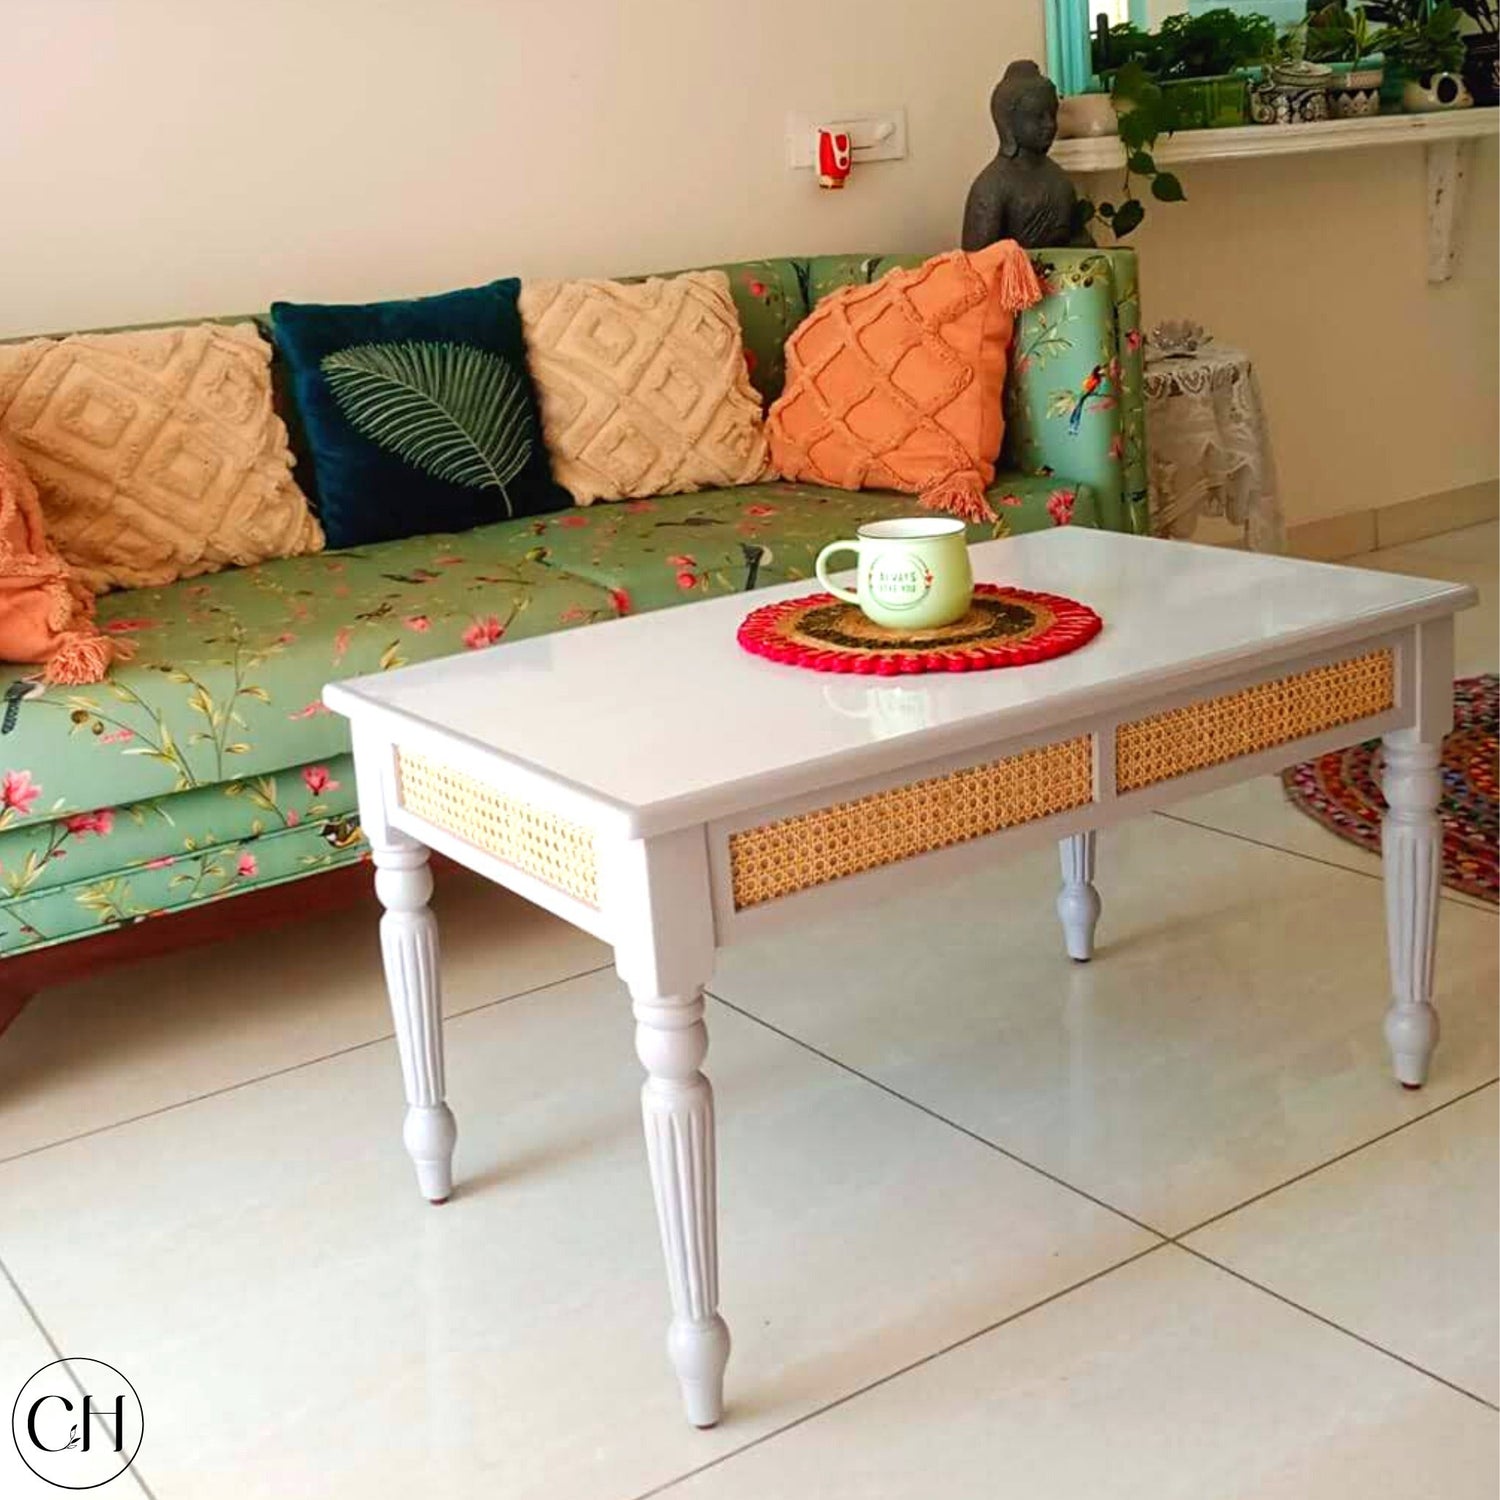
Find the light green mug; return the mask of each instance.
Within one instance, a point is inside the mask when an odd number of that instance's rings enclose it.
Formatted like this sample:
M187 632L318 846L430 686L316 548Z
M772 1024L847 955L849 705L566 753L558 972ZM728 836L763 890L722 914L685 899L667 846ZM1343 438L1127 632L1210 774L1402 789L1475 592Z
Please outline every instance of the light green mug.
M858 606L873 623L894 630L921 630L941 627L960 619L971 606L973 580L963 520L942 517L914 517L869 523L858 528L857 540L838 540L821 549L814 568L819 582L834 596ZM844 549L858 553L857 589L851 591L833 584L826 568L830 557Z

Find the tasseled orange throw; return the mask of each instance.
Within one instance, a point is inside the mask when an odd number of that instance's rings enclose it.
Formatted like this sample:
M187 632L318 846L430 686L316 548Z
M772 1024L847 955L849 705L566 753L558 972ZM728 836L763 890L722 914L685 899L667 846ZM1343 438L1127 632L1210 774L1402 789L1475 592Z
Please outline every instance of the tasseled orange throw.
M0 662L40 664L47 682L78 685L103 679L119 645L103 635L94 623L94 594L76 581L48 540L36 487L12 451L0 440Z
M916 493L920 506L949 512L972 522L996 519L985 496L1003 438L1003 391L1015 314L1039 300L1043 292L1026 250L1008 239L976 252L951 251L916 267L893 270L872 284L841 288L825 297L788 339L785 393L772 405L767 423L773 466L781 477L853 489L892 489Z

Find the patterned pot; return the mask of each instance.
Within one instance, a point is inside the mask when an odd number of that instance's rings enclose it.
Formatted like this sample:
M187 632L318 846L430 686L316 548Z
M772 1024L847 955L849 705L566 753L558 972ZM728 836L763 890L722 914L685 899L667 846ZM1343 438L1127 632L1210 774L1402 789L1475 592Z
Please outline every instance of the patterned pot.
M1329 119L1329 91L1326 81L1308 85L1292 85L1269 81L1258 84L1251 92L1250 107L1252 121L1257 124L1274 125L1303 124Z
M1474 100L1462 76L1454 73L1439 72L1408 79L1403 87L1402 106L1406 112L1432 112L1473 107Z
M1381 99L1381 86L1384 79L1384 64L1363 62L1343 66L1335 64L1335 75L1328 99L1329 113L1332 118L1359 118L1379 115Z

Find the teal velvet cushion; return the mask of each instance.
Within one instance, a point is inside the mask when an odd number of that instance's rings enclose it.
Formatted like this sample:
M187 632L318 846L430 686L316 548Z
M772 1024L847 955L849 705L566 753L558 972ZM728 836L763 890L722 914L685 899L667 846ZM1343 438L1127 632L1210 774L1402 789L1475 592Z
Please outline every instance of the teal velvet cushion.
M562 509L572 502L552 481L534 392L527 369L518 304L518 279L428 297L363 305L272 304L272 338L287 369L289 390L314 473L311 492L331 550L417 535L467 530L494 521Z

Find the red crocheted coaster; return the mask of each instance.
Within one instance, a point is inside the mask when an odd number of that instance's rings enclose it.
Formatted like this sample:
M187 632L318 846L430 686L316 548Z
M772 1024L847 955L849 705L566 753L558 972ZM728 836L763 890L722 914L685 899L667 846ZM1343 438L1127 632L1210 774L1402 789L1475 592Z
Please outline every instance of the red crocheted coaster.
M1103 626L1098 613L1067 597L992 584L977 584L969 612L955 623L937 629L903 632L876 626L856 607L825 593L767 605L753 611L740 625L737 638L744 649L776 661L820 671L884 675L979 670L1024 665L1067 654L1090 640Z

